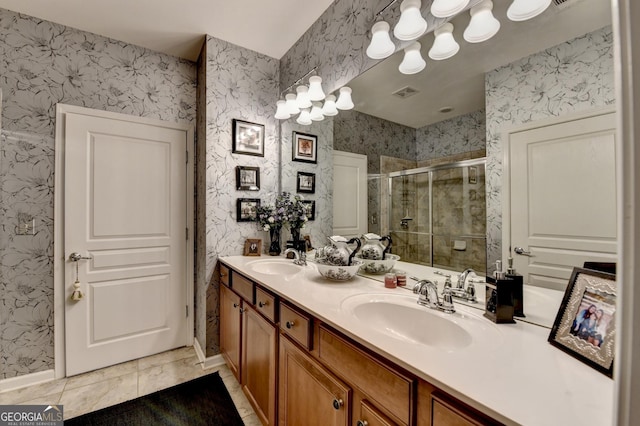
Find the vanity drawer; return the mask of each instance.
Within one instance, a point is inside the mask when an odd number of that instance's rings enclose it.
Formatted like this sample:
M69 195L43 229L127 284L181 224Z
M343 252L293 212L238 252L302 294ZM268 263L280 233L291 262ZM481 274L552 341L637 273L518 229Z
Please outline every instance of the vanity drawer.
M410 424L412 397L414 393L414 380L397 371L393 370L321 325L319 329L318 344L318 355L320 360L345 381L361 389L376 406L384 408L404 424Z
M312 321L309 316L298 311L283 303L280 303L280 329L298 343L308 350L311 350L312 344Z
M229 283L230 271L228 267L220 263L219 268L219 274L220 282L224 285L228 287L229 287Z
M276 322L275 307L275 298L276 297L259 287L256 287L256 304L255 302L256 309L272 322Z
M238 294L243 298L253 304L254 302L254 285L252 281L241 275L237 273L233 272L231 284L231 288Z

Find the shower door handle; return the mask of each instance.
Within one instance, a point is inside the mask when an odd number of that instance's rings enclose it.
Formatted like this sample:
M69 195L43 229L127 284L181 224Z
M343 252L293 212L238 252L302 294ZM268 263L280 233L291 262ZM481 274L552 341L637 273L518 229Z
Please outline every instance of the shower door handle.
M532 255L530 251L526 251L521 247L515 247L514 250L515 253L519 255L527 256L531 257Z

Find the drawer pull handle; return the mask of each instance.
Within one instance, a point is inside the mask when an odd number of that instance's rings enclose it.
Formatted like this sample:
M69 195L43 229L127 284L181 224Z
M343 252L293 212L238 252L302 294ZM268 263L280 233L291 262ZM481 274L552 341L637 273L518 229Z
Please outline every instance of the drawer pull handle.
M293 321L287 321L285 325L287 329L292 329L295 325L295 321L291 320Z
M333 406L335 410L339 410L344 404L344 401L341 399L336 398L336 399L333 400Z
M258 304L259 307L262 308L268 305L268 301L262 302L261 300Z
M239 314L243 314L246 310L247 309L240 308L239 312L241 313Z
M239 306L237 303L233 303L233 307L236 308Z
M358 420L357 422L357 426L367 426L370 424L365 420Z

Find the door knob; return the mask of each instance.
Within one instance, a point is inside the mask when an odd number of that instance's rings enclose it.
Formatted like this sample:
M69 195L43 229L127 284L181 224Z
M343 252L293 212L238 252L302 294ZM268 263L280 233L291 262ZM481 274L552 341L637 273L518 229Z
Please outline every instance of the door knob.
M69 260L74 262L78 262L80 260L90 260L93 258L91 257L86 257L77 252L74 252L69 255Z
M519 255L528 256L532 256L530 251L526 251L521 247L515 247L514 250L515 253Z

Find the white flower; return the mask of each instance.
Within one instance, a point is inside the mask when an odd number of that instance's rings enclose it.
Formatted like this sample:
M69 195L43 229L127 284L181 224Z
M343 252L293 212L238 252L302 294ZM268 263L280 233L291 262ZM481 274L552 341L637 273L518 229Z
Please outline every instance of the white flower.
M270 230L270 226L268 225L264 225L263 229L264 231L268 231Z

